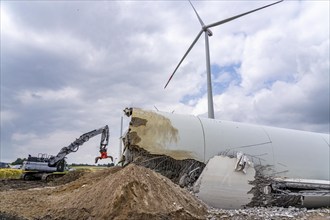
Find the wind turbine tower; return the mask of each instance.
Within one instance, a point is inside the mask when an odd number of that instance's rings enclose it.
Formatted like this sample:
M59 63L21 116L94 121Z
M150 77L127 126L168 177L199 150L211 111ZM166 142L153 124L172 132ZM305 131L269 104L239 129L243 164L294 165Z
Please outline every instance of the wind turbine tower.
M207 81L208 104L208 117L214 119L214 111L213 100L212 89L211 70L210 59L209 44L209 40L208 38L213 35L213 34L210 29L210 28L221 25L228 22L238 18L257 11L271 6L279 3L283 1L283 0L278 1L274 3L266 5L262 7L243 13L223 20L207 25L205 25L193 5L189 0L189 2L194 10L202 28L201 29L197 36L192 43L176 67L166 84L164 88L165 89L169 83L179 67L185 58L191 50L202 34L204 31L205 39L205 45L206 59Z

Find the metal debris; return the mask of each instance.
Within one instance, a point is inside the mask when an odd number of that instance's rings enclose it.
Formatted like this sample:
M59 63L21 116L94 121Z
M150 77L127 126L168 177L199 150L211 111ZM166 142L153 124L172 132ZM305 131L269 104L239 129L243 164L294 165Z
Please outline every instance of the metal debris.
M256 170L255 179L249 183L254 186L248 193L254 194L252 200L247 206L248 207L261 206L265 207L276 206L281 206L286 207L293 206L300 207L302 204L302 200L301 195L297 195L285 193L286 192L276 191L272 188L272 184L275 183L274 179L270 176L265 175L263 171L269 168L266 166L256 166L255 169Z
M205 166L205 164L196 160L192 159L176 160L166 155L161 155L151 154L138 146L134 145L131 145L127 147L129 153L125 157L127 163L133 162L132 163L146 167L160 173L182 187L186 187L191 188L202 172Z
M237 152L237 160L235 168L235 171L242 171L245 175L246 173L246 171L248 166L253 167L253 163L250 161L248 157L241 152Z
M249 193L253 194L252 201L246 207L261 206L267 207L274 206L278 206L287 207L291 206L300 207L325 207L330 206L330 186L327 181L318 181L314 183L306 182L301 180L277 178L270 176L265 175L264 170L267 169L267 166L255 166L256 172L255 179L249 183L253 185L253 187Z

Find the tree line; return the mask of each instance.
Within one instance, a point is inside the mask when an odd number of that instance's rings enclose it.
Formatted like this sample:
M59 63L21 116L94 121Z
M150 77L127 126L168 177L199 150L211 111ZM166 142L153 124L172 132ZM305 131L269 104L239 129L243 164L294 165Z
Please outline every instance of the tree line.
M105 166L109 167L110 166L114 166L114 164L113 163L101 164L94 165L83 163L73 163L68 165L75 166ZM9 164L12 165L22 165L24 161L28 160L25 158L18 158L13 162Z

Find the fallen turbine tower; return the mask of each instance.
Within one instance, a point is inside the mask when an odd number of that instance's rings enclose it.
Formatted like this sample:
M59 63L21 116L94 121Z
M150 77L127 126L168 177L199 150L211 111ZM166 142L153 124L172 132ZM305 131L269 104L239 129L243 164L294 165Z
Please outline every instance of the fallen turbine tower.
M329 156L330 152L329 143L329 134L324 134L302 131L249 124L205 118L189 115L184 115L161 112L148 111L136 108L127 108L124 113L131 118L128 130L123 138L125 148L123 152L125 163L133 162L153 169L163 174L182 186L190 187L200 199L212 206L219 208L233 209L254 206L290 206L314 208L330 206Z

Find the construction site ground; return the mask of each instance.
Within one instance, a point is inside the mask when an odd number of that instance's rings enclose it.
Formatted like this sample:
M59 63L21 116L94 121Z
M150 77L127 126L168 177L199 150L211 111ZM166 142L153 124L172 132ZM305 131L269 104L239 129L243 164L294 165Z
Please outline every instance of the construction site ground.
M236 210L229 210L215 209L206 205L186 189L180 187L165 177L147 168L131 164L125 167L115 167L94 171L79 170L70 172L64 176L51 182L14 180L0 180L0 219L97 219L176 219L297 219L308 219L317 220L330 219L330 212L328 208L312 210L291 207L287 208L277 207L264 208L258 207Z

